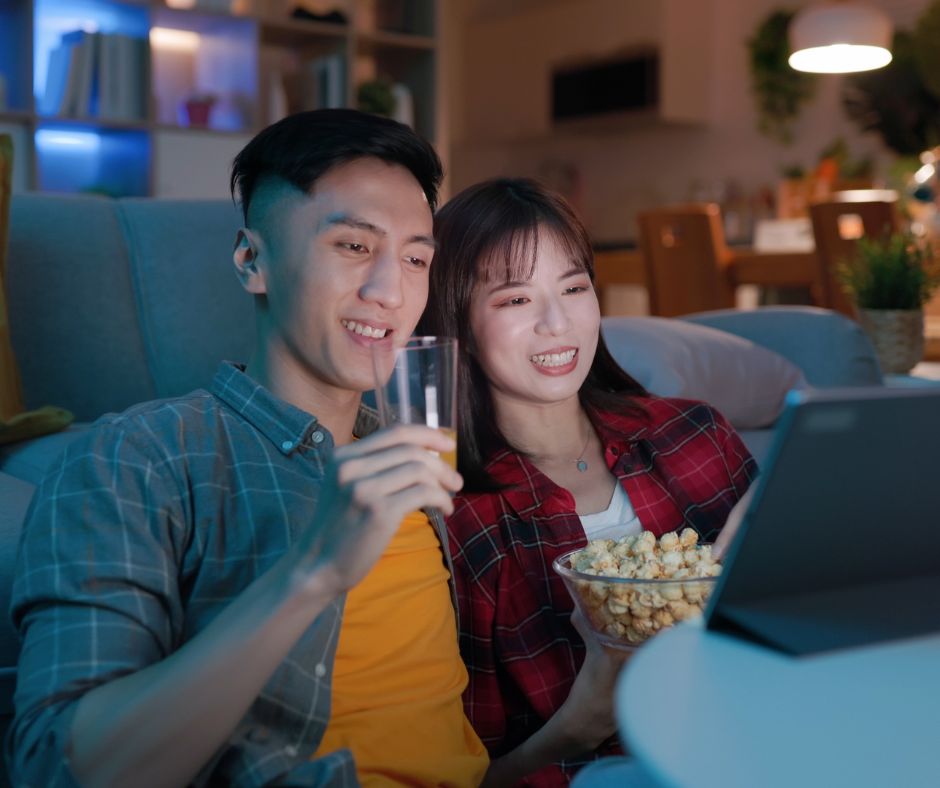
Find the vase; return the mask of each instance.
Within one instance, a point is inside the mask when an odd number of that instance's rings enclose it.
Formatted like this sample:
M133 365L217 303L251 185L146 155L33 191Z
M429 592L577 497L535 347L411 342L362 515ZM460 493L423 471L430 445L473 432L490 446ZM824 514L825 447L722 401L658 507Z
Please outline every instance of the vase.
M922 360L924 352L924 314L922 309L906 310L876 309L859 309L859 322L872 342L884 374L906 374L913 367Z

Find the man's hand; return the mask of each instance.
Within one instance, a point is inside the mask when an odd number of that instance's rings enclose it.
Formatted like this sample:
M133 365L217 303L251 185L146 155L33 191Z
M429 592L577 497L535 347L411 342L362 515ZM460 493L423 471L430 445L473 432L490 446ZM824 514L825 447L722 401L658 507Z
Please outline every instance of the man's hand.
M453 511L451 495L462 487L462 478L434 453L453 450L455 441L441 432L421 425L396 425L337 449L328 467L314 521L301 537L292 552L300 580L317 577L316 590L334 594L349 590L363 578L379 558L404 517L411 511L434 506L446 515Z
M731 510L726 521L713 546L712 554L715 560L722 560L739 527L754 495L757 484L754 480L748 489Z

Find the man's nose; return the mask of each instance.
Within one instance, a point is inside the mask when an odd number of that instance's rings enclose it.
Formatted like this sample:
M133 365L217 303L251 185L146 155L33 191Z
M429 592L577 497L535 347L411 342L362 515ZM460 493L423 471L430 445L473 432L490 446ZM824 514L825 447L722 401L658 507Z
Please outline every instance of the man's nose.
M360 286L359 295L362 300L377 303L384 308L394 309L402 305L402 278L403 274L398 258L390 254L383 254L376 257L370 267L365 282Z

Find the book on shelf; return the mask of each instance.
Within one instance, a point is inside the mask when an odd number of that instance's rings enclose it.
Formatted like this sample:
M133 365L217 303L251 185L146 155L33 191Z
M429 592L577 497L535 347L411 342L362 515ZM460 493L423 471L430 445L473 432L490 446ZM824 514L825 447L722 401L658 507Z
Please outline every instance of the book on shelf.
M146 118L149 87L149 45L147 40L120 34L90 33L79 30L63 34L60 44L50 50L45 90L39 104L41 113L63 117L98 118L113 120L141 120Z
M340 54L333 54L311 60L307 66L312 77L312 106L319 109L326 108L338 108L346 105L345 84L345 57Z
M50 49L44 91L38 102L39 112L44 115L54 115L59 113L63 103L70 71L70 61L73 54L71 45L60 44Z

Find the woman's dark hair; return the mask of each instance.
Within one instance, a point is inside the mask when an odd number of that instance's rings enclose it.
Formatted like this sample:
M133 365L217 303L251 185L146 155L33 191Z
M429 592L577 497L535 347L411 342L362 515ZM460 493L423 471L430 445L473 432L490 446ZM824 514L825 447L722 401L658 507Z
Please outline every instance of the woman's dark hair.
M434 231L438 247L431 267L428 305L417 329L420 334L458 337L460 349L458 399L458 465L468 491L492 490L497 487L485 469L486 462L498 449L512 448L496 423L489 384L475 356L475 342L470 329L470 302L475 285L480 281L524 281L531 278L537 261L539 229L548 229L576 265L585 270L594 282L593 250L586 229L565 199L532 180L521 178L499 178L471 186L451 199L435 216ZM637 403L625 402L623 395L647 396L642 386L617 365L601 336L589 372L578 394L583 407L594 410L643 410Z
M297 113L286 117L261 131L238 153L233 162L230 183L231 195L240 202L246 223L251 199L260 180L269 176L279 177L305 192L310 192L318 178L335 166L363 157L372 157L405 167L415 177L425 194L432 211L436 206L439 186L443 175L441 161L430 144L407 126L391 119L348 109L324 109Z

